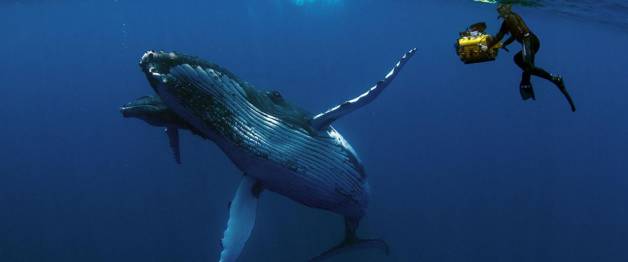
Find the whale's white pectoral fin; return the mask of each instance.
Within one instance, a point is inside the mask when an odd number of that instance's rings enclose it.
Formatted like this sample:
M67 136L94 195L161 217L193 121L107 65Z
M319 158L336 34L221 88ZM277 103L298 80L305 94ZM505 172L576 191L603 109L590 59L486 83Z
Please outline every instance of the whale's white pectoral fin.
M256 180L247 176L243 176L234 198L230 204L228 224L221 242L222 246L222 251L220 257L220 262L231 262L236 261L251 233L255 223L256 211L260 189L260 186Z
M180 150L179 141L179 135L178 128L174 127L167 127L165 131L168 136L169 140L169 144L173 152L175 159L175 161L179 164L181 164Z
M413 48L405 54L390 72L386 75L384 79L380 81L366 92L355 98L347 101L330 109L323 113L316 115L311 121L312 127L318 130L324 130L333 122L343 116L353 111L366 105L374 100L392 81L394 79L405 64L416 52L416 48Z

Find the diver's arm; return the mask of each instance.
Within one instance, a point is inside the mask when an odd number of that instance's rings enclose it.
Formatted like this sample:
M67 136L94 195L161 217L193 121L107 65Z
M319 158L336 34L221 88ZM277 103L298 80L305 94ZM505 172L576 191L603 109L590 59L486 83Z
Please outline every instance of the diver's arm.
M499 31L495 37L491 39L487 46L490 48L491 48L501 41L505 35L509 32L508 27L506 22L504 21L501 26L500 30Z
M509 49L506 47L509 45L515 40L515 37L511 35L505 42L504 41L501 48L502 48L507 51L509 52Z

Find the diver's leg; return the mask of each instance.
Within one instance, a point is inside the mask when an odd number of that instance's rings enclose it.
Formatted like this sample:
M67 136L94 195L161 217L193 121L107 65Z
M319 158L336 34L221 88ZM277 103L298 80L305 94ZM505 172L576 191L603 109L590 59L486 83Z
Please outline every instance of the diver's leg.
M559 75L553 75L541 68L536 66L534 63L536 53L537 53L540 48L540 42L538 38L534 35L529 38L531 50L530 54L531 56L529 60L530 64L530 72L534 75L550 81L557 87L567 100L573 113L576 111L575 105L572 99L565 86L563 78Z
M531 74L542 78L547 80L552 81L552 75L543 69L535 65L535 57L538 52L540 48L540 42L536 36L533 35L523 40L523 46L525 55L524 58L524 62L526 67Z
M538 52L540 48L540 42L538 38L534 34L524 40L524 49L528 50L525 57L524 56L524 61L529 70L532 75L551 81L556 84L555 80L555 76L551 74L542 68L535 66L535 57Z
M576 111L575 105L572 99L565 86L563 78L559 75L553 75L549 73L541 68L534 66L528 71L533 75L537 76L550 81L555 85L556 85L559 90L564 96L567 100L573 113ZM534 99L534 95L533 91L531 91L533 100ZM523 97L523 92L522 95ZM531 85L530 88L531 89Z
M535 54L533 54L531 59L529 61L528 66L530 74L553 82L554 80L554 76L542 68L538 67L534 64L534 58Z
M522 75L520 83L519 89L522 99L525 100L531 99L535 100L535 97L531 82L531 78L530 65L524 61L524 56L523 51L519 51L514 57L514 62L523 70Z
M345 239L339 244L326 251L309 261L321 261L329 258L349 250L358 249L374 248L379 249L384 251L387 256L389 253L389 247L386 242L380 239L361 239L356 235L357 228L359 224L360 219L358 218L345 217Z

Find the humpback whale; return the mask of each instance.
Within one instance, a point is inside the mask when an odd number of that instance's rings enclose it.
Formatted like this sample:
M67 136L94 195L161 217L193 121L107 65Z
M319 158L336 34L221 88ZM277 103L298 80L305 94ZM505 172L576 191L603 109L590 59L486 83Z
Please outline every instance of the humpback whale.
M315 261L322 260L351 249L360 248L379 248L388 254L389 246L381 239L360 239L356 233L359 222L366 212L369 199L369 184L365 170L355 150L331 124L342 117L372 102L395 78L406 63L415 53L417 49L410 49L382 79L364 93L316 115L312 114L289 102L277 91L261 91L220 66L195 57L173 52L148 51L141 57L140 66L148 81L158 97L143 97L120 108L124 116L139 118L153 125L175 130L186 129L215 143L241 171L243 175L229 208L229 217L222 241L221 262L236 261L254 227L257 204L261 192L266 190L280 194L309 207L330 211L345 217L345 238L336 246L310 260ZM178 131L175 139L169 134L171 142L176 139L175 154L178 160Z
M177 163L181 164L179 140L179 129L183 129L188 130L201 137L206 138L203 134L188 124L173 111L157 96L143 96L120 107L120 111L125 118L137 118L143 120L153 126L164 127L169 140L170 145Z

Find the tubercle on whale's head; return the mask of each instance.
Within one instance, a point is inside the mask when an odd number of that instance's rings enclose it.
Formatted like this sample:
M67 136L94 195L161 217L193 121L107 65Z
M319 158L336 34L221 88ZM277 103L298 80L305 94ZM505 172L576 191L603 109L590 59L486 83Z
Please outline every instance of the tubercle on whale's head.
M153 85L155 81L164 81L165 77L169 72L172 67L185 63L185 59L179 59L182 57L180 55L174 52L154 51L146 51L142 56L140 60L139 65L141 69L145 74L148 79Z
M167 73L172 65L177 63L178 56L175 52L153 51L146 51L142 56L140 60L139 64L142 70L146 73L162 74Z
M171 68L178 64L177 59L178 55L172 52L168 53L161 51L146 51L142 56L140 60L139 65L141 69L145 75L152 88L159 94L159 92L156 87L161 83L164 83L168 81L168 74Z

